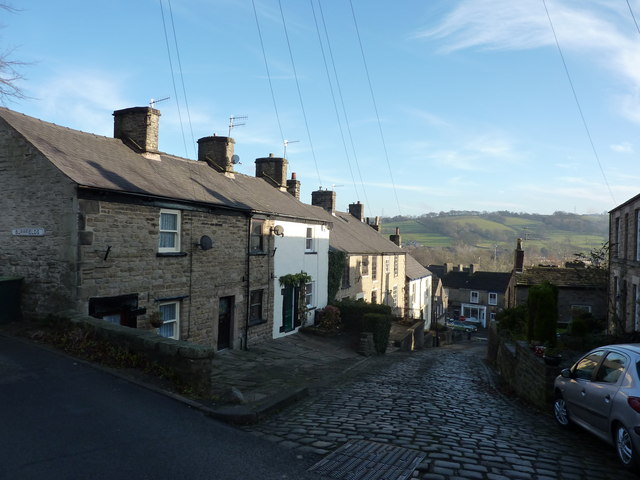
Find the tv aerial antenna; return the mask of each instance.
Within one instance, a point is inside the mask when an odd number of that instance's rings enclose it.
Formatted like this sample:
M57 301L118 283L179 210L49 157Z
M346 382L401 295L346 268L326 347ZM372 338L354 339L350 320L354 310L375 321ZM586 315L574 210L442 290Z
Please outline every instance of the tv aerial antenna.
M168 95L167 97L160 99L157 100L152 98L150 100L149 105L151 108L155 108L155 104L170 99L170 98Z
M299 143L299 140L290 141L288 140L284 140L283 144L284 146L283 158L286 158L286 154L287 146L291 143Z
M231 137L231 133L232 129L238 126L244 126L245 124L244 122L240 123L235 122L238 120L241 121L247 120L248 116L237 116L231 115L229 118L229 125L228 136Z

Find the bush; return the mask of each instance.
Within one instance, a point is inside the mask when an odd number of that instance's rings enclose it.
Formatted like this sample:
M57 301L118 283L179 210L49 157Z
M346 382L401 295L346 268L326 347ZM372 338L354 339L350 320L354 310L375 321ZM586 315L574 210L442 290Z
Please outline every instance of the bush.
M512 337L516 338L521 337L526 335L527 319L527 309L526 305L521 305L513 308L509 308L499 312L496 317L499 331L507 331L511 333Z
M369 332L373 333L373 339L376 351L379 354L385 354L388 344L391 326L391 316L387 314L375 313L367 313L363 315L363 332Z
M333 304L340 309L341 319L345 329L351 332L363 332L363 317L367 314L379 314L391 316L391 307L386 305L366 303L363 299L355 300L349 299L345 299Z
M547 282L538 285L531 286L529 290L527 303L528 317L528 340L537 340L554 347L556 343L556 333L558 313L557 306L558 288L551 284Z
M325 308L317 311L317 319L318 317L317 325L320 329L332 332L336 332L341 330L343 326L341 319L341 314L340 309L336 307L328 304Z

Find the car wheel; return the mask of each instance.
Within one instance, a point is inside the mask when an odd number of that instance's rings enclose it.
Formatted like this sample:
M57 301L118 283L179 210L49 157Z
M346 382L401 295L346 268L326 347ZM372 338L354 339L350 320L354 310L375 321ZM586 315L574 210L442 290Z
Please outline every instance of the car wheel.
M622 464L627 468L635 470L637 467L638 457L633 445L631 436L626 428L621 424L617 424L614 429L614 443L618 457Z
M554 400L553 407L554 418L559 425L565 428L570 427L570 419L569 414L566 403L564 399L561 394L557 394Z

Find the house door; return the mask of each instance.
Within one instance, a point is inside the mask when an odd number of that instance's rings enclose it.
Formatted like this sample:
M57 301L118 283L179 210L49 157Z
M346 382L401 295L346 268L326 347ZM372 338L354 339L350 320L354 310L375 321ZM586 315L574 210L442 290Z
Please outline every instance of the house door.
M218 335L217 346L218 350L226 349L231 347L231 331L234 300L233 295L228 297L221 297L219 301Z
M299 287L287 286L282 289L283 301L283 306L282 310L283 314L281 332L288 332L300 325L297 313L298 309Z

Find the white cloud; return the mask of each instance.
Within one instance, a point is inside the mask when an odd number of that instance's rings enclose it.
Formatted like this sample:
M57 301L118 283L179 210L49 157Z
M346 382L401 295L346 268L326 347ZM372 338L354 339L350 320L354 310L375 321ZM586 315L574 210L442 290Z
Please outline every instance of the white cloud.
M610 149L615 152L618 153L634 153L634 149L632 144L629 142L622 142L618 144L614 144L610 145Z

